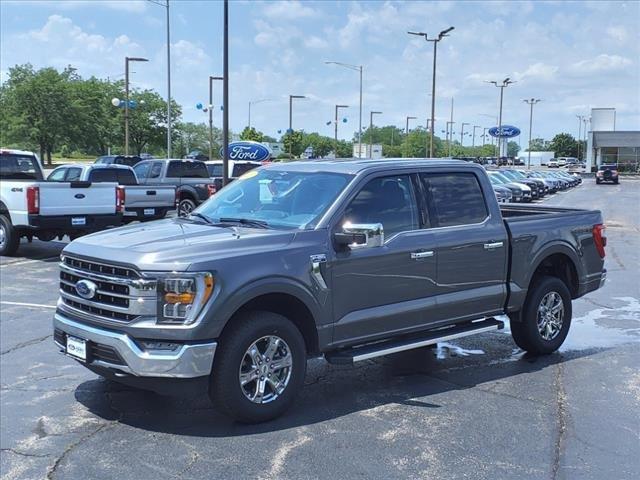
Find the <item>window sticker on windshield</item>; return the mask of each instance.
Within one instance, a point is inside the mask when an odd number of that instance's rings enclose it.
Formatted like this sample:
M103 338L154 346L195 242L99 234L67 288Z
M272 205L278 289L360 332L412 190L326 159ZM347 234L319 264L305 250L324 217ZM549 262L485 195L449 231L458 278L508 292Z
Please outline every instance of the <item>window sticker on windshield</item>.
M254 170L252 170L247 172L238 178L237 180L245 180L251 178L252 178L258 175L258 171Z
M275 181L269 179L259 180L259 199L262 204L269 204L274 203L274 197L276 194L276 188Z

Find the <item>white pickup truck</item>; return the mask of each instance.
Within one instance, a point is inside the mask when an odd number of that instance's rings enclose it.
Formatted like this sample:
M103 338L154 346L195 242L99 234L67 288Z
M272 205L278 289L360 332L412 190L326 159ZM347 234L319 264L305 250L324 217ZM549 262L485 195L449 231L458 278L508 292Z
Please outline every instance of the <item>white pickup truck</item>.
M25 151L0 148L0 255L14 255L18 249L21 237L25 237L30 241L35 237L46 242L67 235L73 238L111 226L121 225L124 206L124 190L114 183L64 182L44 182L42 169L38 159L34 153Z
M99 163L83 165L76 164L60 166L52 171L46 181L64 182L75 181L98 183L110 182L116 183L124 189L124 204L123 219L125 223L137 220L143 221L164 218L169 210L176 210L176 187L171 185L156 185L152 186L140 185L134 171L130 166L118 164L100 164Z

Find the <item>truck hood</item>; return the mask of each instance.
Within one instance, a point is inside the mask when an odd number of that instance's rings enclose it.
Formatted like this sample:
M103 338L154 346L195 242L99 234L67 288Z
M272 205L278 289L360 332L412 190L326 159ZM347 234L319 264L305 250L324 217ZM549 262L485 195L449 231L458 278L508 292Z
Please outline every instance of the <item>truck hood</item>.
M232 256L245 255L258 252L277 251L289 244L295 236L295 231L289 231L240 227L218 227L177 218L173 218L113 229L85 236L73 241L63 250L63 254L78 255L108 263L112 262L133 265L141 270L162 271L176 271L187 270L192 263Z

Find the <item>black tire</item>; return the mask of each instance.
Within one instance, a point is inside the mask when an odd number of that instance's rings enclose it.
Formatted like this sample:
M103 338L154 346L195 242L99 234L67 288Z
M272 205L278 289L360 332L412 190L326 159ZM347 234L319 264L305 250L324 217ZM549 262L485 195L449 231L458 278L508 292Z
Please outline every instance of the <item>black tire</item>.
M0 255L5 256L12 256L16 254L20 243L20 236L13 226L9 217L4 214L0 214Z
M191 213L196 207L195 201L190 198L184 198L179 201L178 208L177 212L179 217L184 217Z
M274 419L282 414L289 408L303 384L306 371L306 351L304 339L295 325L285 317L274 313L262 311L253 311L242 314L222 335L215 356L210 385L210 396L212 401L223 414L243 423L258 423ZM285 342L291 357L290 375L283 391L267 403L257 403L249 399L243 388L250 390L254 387L253 381L241 387L239 375L245 361L245 356L253 343L266 336L276 336ZM261 357L265 364L257 368L264 368L268 362L269 358ZM274 391L269 384L269 390L273 396ZM256 389L259 381L256 377L255 385Z
M600 184L602 182L600 180L596 179L596 184Z
M511 330L514 341L520 348L530 353L540 355L549 354L557 350L563 343L569 331L572 314L571 295L565 283L557 277L543 276L533 280L522 310L519 314L519 318L514 318L511 322ZM545 339L539 329L539 309L543 308L540 303L548 296L554 293L559 295L562 301L563 314L561 326L552 338Z
M614 184L619 184L619 180L617 178L614 182Z

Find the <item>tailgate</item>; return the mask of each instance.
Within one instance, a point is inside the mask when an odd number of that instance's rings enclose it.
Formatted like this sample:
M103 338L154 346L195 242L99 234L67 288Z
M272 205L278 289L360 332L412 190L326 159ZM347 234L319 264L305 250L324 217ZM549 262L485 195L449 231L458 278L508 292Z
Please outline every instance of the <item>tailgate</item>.
M46 216L115 214L116 208L116 183L95 183L75 182L71 183L65 182L40 182L40 215Z
M165 208L174 207L175 201L175 186L151 186L140 185L136 186L125 186L125 209L130 210L136 208Z

